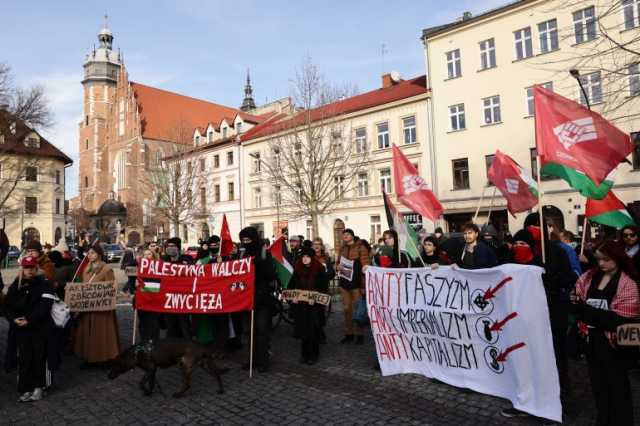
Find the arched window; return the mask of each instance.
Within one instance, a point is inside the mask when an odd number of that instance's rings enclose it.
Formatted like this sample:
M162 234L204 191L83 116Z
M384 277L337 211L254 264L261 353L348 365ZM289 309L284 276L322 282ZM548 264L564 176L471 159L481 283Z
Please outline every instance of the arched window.
M118 191L124 189L126 186L126 153L123 151L119 151L116 155L114 163L114 191Z

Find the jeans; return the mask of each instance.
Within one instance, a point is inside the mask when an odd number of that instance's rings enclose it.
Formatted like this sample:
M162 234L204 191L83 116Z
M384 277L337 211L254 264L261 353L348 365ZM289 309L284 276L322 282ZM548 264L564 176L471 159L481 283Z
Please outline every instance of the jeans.
M343 303L345 327L345 335L352 335L361 336L363 333L361 326L353 322L353 317L354 305L359 301L362 296L359 288L353 289L348 289L340 288Z

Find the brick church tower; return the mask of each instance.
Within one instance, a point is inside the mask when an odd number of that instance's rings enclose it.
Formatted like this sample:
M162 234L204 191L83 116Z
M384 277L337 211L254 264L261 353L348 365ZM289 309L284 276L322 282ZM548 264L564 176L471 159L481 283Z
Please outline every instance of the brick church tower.
M107 25L105 17L105 25L98 35L99 47L95 48L87 55L84 65L84 77L82 84L84 89L83 106L83 118L79 128L79 167L80 177L79 182L80 206L90 212L95 212L106 199L110 198L108 175L109 166L105 148L109 128L110 116L116 95L116 87L122 66L121 53L113 51L113 35Z

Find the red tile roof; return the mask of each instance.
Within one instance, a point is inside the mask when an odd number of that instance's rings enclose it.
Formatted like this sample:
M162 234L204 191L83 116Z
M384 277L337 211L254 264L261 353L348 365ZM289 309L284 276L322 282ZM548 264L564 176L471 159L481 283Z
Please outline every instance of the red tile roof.
M178 94L137 83L131 82L131 86L134 91L141 117L141 131L144 138L160 140L168 140L190 144L192 139L176 141L176 126L184 125L188 127L187 134L191 135L194 128L204 123L219 122L225 117L234 116L240 110Z
M309 111L302 111L291 118L285 119L286 115L280 114L265 122L254 127L242 136L242 140L247 140L262 137L304 124L309 113L313 122L378 106L418 95L425 94L431 90L426 88L426 76L422 75L408 80L404 80L392 86L371 91L313 109Z
M5 134L4 143L0 143L0 156L9 154L29 156L38 156L52 158L63 162L66 167L74 162L68 156L61 151L39 134L28 127L21 122L16 122L16 135L20 135L20 138L10 133ZM25 146L24 141L31 132L37 133L40 139L39 143L39 147L35 147ZM0 125L0 128L5 127Z

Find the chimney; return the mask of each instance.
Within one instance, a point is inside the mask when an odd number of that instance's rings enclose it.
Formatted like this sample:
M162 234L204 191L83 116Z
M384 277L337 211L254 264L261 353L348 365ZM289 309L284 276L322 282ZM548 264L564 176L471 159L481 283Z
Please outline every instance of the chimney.
M462 16L462 20L464 21L468 20L472 18L472 13L468 11L465 11Z
M388 88L394 85L394 81L392 80L390 72L382 75L382 88Z

